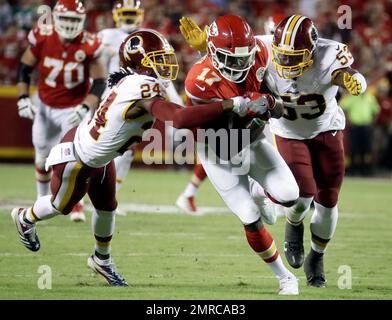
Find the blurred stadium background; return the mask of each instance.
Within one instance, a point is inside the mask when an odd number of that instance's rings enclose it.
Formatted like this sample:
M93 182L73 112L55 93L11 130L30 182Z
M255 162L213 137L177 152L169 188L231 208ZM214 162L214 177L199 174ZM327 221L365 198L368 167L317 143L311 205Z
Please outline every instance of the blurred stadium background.
M142 5L145 10L144 26L154 28L165 34L176 49L181 65L181 73L176 83L179 92L183 94L183 80L190 67L198 58L198 54L187 46L179 33L178 20L183 16L192 16L199 25L209 24L220 14L233 13L245 17L252 26L257 34L264 34L264 24L269 17L280 14L302 13L313 19L322 37L334 39L348 44L355 59L354 67L364 74L370 86L367 98L360 98L343 104L349 106L355 104L357 110L347 112L348 123L346 133L347 171L349 175L367 175L389 176L392 169L392 31L392 1L386 0L363 1L359 0L335 0L331 1L311 0L248 0L143 0ZM18 118L16 106L17 95L15 85L16 71L19 59L26 46L26 35L38 20L37 9L42 4L53 6L56 1L22 0L0 0L0 116L3 124L0 128L0 161L31 161L33 157L33 149L31 143L31 122ZM111 10L113 1L103 0L84 0L88 10L87 29L94 32L113 26L112 14ZM336 22L341 15L338 11L340 5L349 5L352 11L352 29L339 29ZM368 109L372 109L370 117L363 117L358 110ZM351 165L354 159L355 165Z

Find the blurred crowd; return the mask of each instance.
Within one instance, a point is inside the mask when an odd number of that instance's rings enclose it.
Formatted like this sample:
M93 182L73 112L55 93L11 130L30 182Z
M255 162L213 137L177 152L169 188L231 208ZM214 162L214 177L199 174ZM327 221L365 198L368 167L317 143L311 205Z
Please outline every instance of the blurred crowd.
M303 14L314 20L320 36L347 43L355 59L354 65L367 79L370 86L367 95L354 100L349 97L343 97L341 102L347 114L350 140L348 146L352 153L349 158L349 173L367 175L380 168L392 170L392 18L392 0L363 1L359 0L332 0L328 1L318 0L203 0L141 0L145 13L144 27L154 28L162 32L174 46L181 64L181 72L176 84L181 92L184 78L188 69L198 59L199 54L187 46L179 33L178 20L183 16L190 16L201 26L211 23L218 15L230 13L245 17L257 34L265 34L265 23L269 17L276 15L289 15L295 13ZM16 70L20 56L26 45L26 33L34 26L38 18L37 9L42 4L53 6L56 1L24 0L0 0L0 84L5 85L15 85ZM112 10L113 0L84 0L88 13L87 30L94 32L113 26ZM346 20L347 14L351 14L351 28L340 28L338 21L350 27L350 21ZM357 108L366 111L358 116ZM370 140L359 140L365 135ZM362 131L357 128L366 127ZM351 108L353 104L356 108Z

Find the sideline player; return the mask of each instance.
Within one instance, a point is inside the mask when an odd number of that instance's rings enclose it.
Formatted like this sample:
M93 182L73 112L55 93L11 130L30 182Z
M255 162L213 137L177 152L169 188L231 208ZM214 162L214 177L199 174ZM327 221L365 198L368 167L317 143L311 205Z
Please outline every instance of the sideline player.
M63 214L68 214L76 203L87 193L94 208L92 218L93 231L96 241L94 254L88 258L88 266L103 276L111 286L126 286L127 282L117 272L111 257L111 242L114 230L117 203L115 193L115 169L113 159L142 140L143 132L151 127L155 119L170 121L178 128L191 128L200 126L205 122L211 121L224 113L232 113L244 115L253 114L257 116L265 113L266 109L261 100L251 101L241 96L192 108L183 108L164 99L165 89L160 80L176 80L179 68L173 48L161 34L152 30L144 29L132 33L123 43L119 51L121 62L121 70L110 75L109 82L111 89L96 111L90 121L83 121L79 126L68 131L61 143L52 148L45 167L52 166L53 174L51 181L51 195L41 196L30 208L13 208L12 215L22 244L31 251L39 251L40 243L36 230L36 223Z
M295 268L304 267L308 286L326 287L323 258L328 243L332 238L336 228L338 217L338 198L345 171L344 163L343 132L345 125L345 115L335 99L339 86L345 89L352 95L362 94L367 88L366 81L362 74L350 67L354 60L346 44L318 37L317 29L309 18L299 15L292 15L281 21L272 36L257 36L266 44L273 62L268 65L268 72L274 79L277 85L275 93L281 96L284 102L285 111L282 119L270 119L270 130L275 134L277 147L296 178L300 191L300 198L294 206L284 209L287 218L285 234L285 255L290 265ZM205 34L194 22L187 18L186 38L191 39L190 44L197 50L206 51ZM304 253L303 238L304 228L303 221L314 199L315 209L310 221L311 241L311 249L304 262ZM259 193L263 192L261 187Z
M141 2L136 0L119 0L114 4L112 12L113 14L113 19L116 24L116 28L108 28L103 30L99 33L104 49L102 55L103 60L108 69L109 74L119 70L119 60L118 51L124 39L131 33L140 29L144 19L144 11L141 6ZM116 173L116 191L118 192L129 171L133 158L133 151L128 149L125 153L115 159ZM169 101L182 105L183 101L177 92L172 82L173 81L163 81ZM122 213L119 209L117 213Z
M88 112L96 108L106 87L105 81L106 75L105 69L99 59L102 47L97 37L93 34L84 31L84 24L86 16L86 11L82 3L78 0L59 0L54 8L53 15L54 25L40 25L31 31L28 36L29 46L23 54L18 72L18 86L19 98L17 103L19 115L25 118L33 119L32 135L35 152L35 164L37 197L43 196L50 193L51 170L45 170L45 161L51 149L69 129L79 124ZM38 95L30 99L29 94L30 76L36 66L39 74L38 87ZM81 203L77 203L70 217L74 221L85 221L85 217ZM94 80L90 86L90 78Z
M228 207L239 219L243 224L247 240L251 248L266 262L278 279L280 288L279 294L285 294L289 295L298 294L298 283L294 275L284 266L273 239L264 226L262 221L271 219L265 200L265 194L254 196L251 192L251 187L248 178L252 178L262 186L270 199L284 206L291 206L298 199L298 187L290 170L276 149L264 139L261 133L253 137L250 144L242 148L240 155L245 161L249 161L249 170L237 174L234 162L239 155L234 156L228 160L223 154L225 150L221 147L219 152L210 142L206 143L199 141L197 151L201 163L211 182ZM268 65L268 51L260 40L255 39L252 30L245 20L238 16L229 15L220 17L209 26L206 39L207 47L207 55L194 64L188 73L185 83L185 89L192 105L231 98L248 92L260 92L262 85L273 87L273 81L264 74ZM204 128L219 131L226 130L231 133L236 128L240 133L250 126L234 117L222 117L204 126ZM262 95L269 110L267 120L270 116L279 118L282 114L282 101L270 95ZM216 153L217 157L221 160L216 163L209 161L210 152ZM225 148L232 148L232 139ZM251 129L251 137L257 131Z

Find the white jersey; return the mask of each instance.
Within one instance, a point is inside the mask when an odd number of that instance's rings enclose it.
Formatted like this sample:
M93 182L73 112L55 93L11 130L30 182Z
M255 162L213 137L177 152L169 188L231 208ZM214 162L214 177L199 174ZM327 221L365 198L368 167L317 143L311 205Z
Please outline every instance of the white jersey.
M285 108L284 116L279 119L270 119L270 129L272 133L285 138L300 139L310 139L316 136L320 133L332 130L343 130L345 126L345 117L343 111L338 105L336 99L336 95L339 87L331 83L332 79L332 73L336 70L350 66L354 61L346 45L335 41L322 38L319 38L313 60L313 65L306 70L303 75L294 80L281 78L277 73L273 63L269 63L268 71L274 79L278 90L277 94L281 96L284 102ZM274 36L256 36L265 43L272 58L272 53L271 44Z
M74 142L76 152L82 162L91 167L96 168L104 166L116 157L123 153L130 147L138 143L142 140L143 132L149 128L153 123L154 119L147 111L135 115L134 120L126 120L125 116L128 111L136 100L153 98L165 90L162 86L161 82L152 77L135 74L124 77L114 88L112 88L108 93L96 111L91 121L84 121L78 127L75 135Z
M128 35L125 31L119 28L109 28L103 30L99 32L104 50L102 55L106 66L107 66L109 74L115 72L119 70L119 56L118 52L120 47L122 43Z

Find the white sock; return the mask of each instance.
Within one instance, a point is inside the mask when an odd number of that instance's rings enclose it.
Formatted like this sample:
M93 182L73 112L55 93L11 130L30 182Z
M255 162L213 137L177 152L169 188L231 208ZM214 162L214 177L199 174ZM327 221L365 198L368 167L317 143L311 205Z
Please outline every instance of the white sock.
M276 276L276 277L280 279L286 276L289 271L288 270L284 265L280 255L276 258L276 260L270 263L267 263L267 264L272 270Z
M195 186L192 182L188 184L184 192L184 196L187 197L195 197L197 193L198 189L198 186Z
M128 150L121 156L114 158L116 170L116 192L118 192L121 187L122 184L128 174L131 164L133 160L133 152Z
M61 212L55 209L52 204L51 199L51 195L47 195L37 199L32 208L32 211L35 217L39 220L45 220L53 218L53 217L61 214ZM30 215L26 213L26 218L30 221L32 220ZM30 207L29 209L26 210L30 210Z
M106 211L98 210L94 209L92 216L92 227L96 241L95 247L95 251L103 255L107 255L111 253L111 238L114 232L115 222L115 213L111 211ZM103 242L98 239L110 239L107 241Z
M336 205L332 208L327 208L316 202L315 203L315 210L310 222L310 229L312 234L322 239L327 240L327 243L320 243L315 240L311 242L312 249L320 253L324 253L326 250L326 246L328 242L333 236L336 229L338 218L338 209Z
M309 198L299 197L298 202L294 205L293 206L288 208L284 208L285 214L286 212L286 216L290 221L291 222L296 223L300 223L305 217L310 208L311 202L313 201L313 197Z

